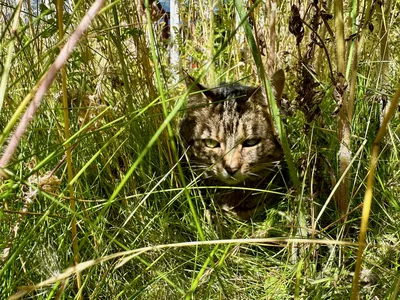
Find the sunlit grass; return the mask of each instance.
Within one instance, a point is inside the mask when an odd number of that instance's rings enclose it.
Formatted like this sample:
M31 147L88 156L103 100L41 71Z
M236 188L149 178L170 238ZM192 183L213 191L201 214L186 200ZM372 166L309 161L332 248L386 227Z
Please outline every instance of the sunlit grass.
M9 176L0 182L0 256L0 298L7 298L30 285L29 295L35 298L130 299L289 299L294 297L308 299L347 299L351 292L363 200L369 171L371 147L380 126L381 98L391 99L399 77L396 57L397 7L393 4L393 17L389 19L390 68L383 74L378 40L373 33L363 30L363 46L359 53L351 138L352 162L349 168L349 213L344 227L335 205L332 189L340 184L336 104L326 56L312 75L322 99L316 106L320 110L310 121L308 117L313 107L295 100L300 87L301 73L295 39L288 31L289 2L278 5L276 69L285 69L286 79L285 96L289 107L282 121L290 155L300 182L298 188L289 190L281 202L267 211L264 221L244 222L222 214L212 201L215 187L206 187L185 161L185 150L179 143L177 124L183 113L187 90L182 80L173 84L167 41L161 37L162 25L156 12L123 0L106 8L97 17L66 65L67 99L71 138L65 139L60 75L52 85L6 170ZM260 35L253 30L269 26L259 6L255 8L256 25L247 24L255 38L253 45L244 34L233 2L216 2L214 12L209 3L193 2L181 6L182 25L179 46L182 68L209 87L228 80L257 85L262 82L254 62ZM24 5L16 36L11 33L12 15L17 9L14 2L0 7L6 22L0 23L1 77L6 84L0 86L0 95L5 94L0 113L1 155L34 92L34 88L57 56L59 43L55 5L42 6L38 15ZM394 118L381 145L376 175L360 285L360 298L396 299L399 288L399 166L399 118ZM71 34L89 7L83 2L78 2L71 11L65 8L66 37ZM76 218L81 286L77 284L72 243L71 223ZM70 208L65 148L69 143L71 152L73 194L76 202L75 210ZM335 71L336 51L328 32L322 37ZM310 39L308 28L299 49L304 57ZM387 85L376 84L378 75L386 78ZM317 48L312 64L317 62L321 49ZM301 16L309 23L311 15ZM153 18L153 27L148 25L149 17ZM154 37L149 38L150 29L154 30ZM210 23L209 13L216 13ZM335 34L334 25L327 21Z

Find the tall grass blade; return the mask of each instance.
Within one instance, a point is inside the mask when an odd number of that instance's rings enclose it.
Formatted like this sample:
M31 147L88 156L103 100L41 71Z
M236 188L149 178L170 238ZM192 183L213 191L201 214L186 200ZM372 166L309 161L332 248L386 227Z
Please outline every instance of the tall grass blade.
M78 42L103 4L104 0L96 0L80 23L77 28L63 48L43 80L42 84L39 87L33 99L31 104L23 116L21 121L4 152L0 159L0 179L6 175L2 169L6 167L10 161L17 147L29 124L35 116L36 112L40 105L43 97L55 79L58 72L66 62Z
M16 37L18 33L18 29L20 14L22 6L23 1L21 0L20 0L15 11L13 18L11 30L12 38L10 42L9 43L7 52L6 61L3 67L0 85L0 114L2 111L2 109L7 88L7 84L9 76L9 74L12 62L14 47Z
M235 0L235 5L241 19L243 23L243 27L253 56L255 65L256 65L259 77L262 83L265 87L267 92L268 102L273 119L274 123L277 127L280 140L281 141L285 157L289 170L291 178L295 187L298 188L300 187L300 183L291 153L290 147L287 139L284 127L282 125L281 121L278 107L273 95L270 83L266 77L265 73L265 69L262 62L260 52L258 48L249 23L247 19L248 15L246 12L244 4L241 0ZM262 1L256 1L251 8L253 10Z

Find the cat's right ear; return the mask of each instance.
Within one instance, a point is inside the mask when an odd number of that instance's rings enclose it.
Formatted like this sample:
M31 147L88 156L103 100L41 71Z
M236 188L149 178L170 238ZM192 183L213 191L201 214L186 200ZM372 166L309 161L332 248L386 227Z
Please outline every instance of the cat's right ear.
M188 89L190 89L190 92L200 92L206 90L206 87L197 82L196 84L196 80L191 76L187 74L186 74L185 78L185 82Z
M189 106L196 106L208 104L215 100L216 100L216 95L208 88L197 82L196 81L193 77L187 74L186 74L185 78L185 82L190 94L188 101Z

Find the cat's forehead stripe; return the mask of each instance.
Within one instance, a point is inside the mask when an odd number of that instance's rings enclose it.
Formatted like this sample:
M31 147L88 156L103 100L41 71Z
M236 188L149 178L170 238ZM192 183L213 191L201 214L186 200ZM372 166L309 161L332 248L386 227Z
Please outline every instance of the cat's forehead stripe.
M192 131L194 135L197 135L196 139L205 139L210 138L218 140L222 142L232 138L236 143L241 139L263 136L268 132L269 125L265 117L267 114L266 107L263 103L263 94L254 94L255 88L234 85L229 87L221 87L213 90L215 98L213 98L213 101L199 109L193 111L192 116L196 119L194 128L187 128L187 132Z
M230 100L225 101L223 105L223 108L222 121L224 125L226 132L226 134L232 134L236 133L238 129L238 125L240 118L240 116L238 112L238 106L239 106L238 102L232 99L228 99Z

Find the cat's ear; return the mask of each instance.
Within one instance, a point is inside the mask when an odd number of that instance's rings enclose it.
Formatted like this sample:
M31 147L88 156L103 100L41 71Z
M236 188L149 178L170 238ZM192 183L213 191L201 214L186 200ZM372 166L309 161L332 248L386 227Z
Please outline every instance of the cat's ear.
M280 69L274 73L270 80L272 90L274 97L278 104L279 105L282 95L284 87L285 80L285 76L284 71ZM253 90L251 97L248 98L252 100L252 101L256 101L258 100L264 102L265 97L266 93L265 89L263 85L259 86L254 92Z
M185 78L185 82L188 89L190 88L191 90L189 91L194 92L200 92L207 89L206 88L206 87L197 82L196 84L196 80L193 77L187 74L186 74Z
M284 89L285 77L284 71L281 69L274 73L270 81L271 83L272 88L273 88L275 100L279 103L282 96L283 90Z
M186 74L185 78L185 82L188 89L190 89L190 95L188 101L189 106L194 106L203 105L215 101L216 97L216 96L213 91L199 83L196 83L196 80L191 76Z

